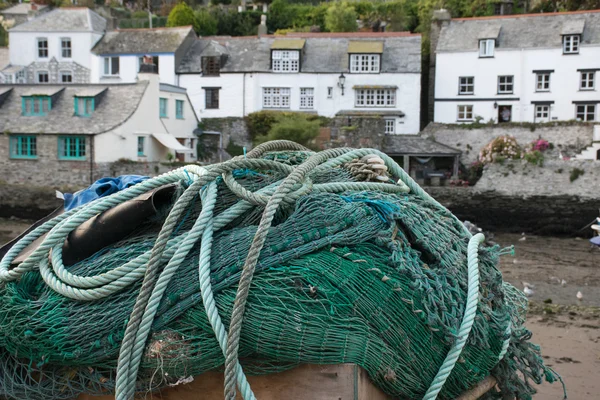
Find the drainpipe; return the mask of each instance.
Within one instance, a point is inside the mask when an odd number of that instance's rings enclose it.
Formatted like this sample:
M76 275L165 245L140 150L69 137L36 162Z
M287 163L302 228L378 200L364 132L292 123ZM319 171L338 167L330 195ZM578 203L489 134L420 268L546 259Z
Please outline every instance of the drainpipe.
M95 153L94 145L94 141L95 135L91 135L90 138L90 186L94 181L94 151Z
M244 71L243 76L243 103L242 116L245 117L245 103L246 85L246 74Z

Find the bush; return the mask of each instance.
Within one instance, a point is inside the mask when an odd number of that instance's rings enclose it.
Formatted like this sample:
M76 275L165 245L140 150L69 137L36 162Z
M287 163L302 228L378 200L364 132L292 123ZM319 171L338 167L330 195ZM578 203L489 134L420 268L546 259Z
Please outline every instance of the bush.
M261 13L257 11L247 11L240 13L236 11L229 11L225 9L213 8L210 13L217 20L217 35L246 36L256 35L260 19Z
M246 122L251 139L253 140L258 137L267 135L270 130L272 126L282 114L288 114L284 112L272 111L258 111L260 112L250 113L246 118Z
M526 161L534 165L543 166L544 158L544 156L540 150L534 150L529 152L525 153L524 158Z
M314 140L319 134L320 121L316 119L309 120L306 115L299 113L292 115L288 115L284 117L280 117L272 126L267 135L257 137L256 143L260 143L273 140L290 140L306 146L310 147Z
M148 13L149 12L140 10L141 11L135 11L131 14L131 18L138 19L144 18L148 18Z
M208 10L204 9L200 9L194 12L194 17L195 15L194 29L197 34L201 36L211 36L217 34L217 26L218 22L216 17L209 12Z
M571 171L570 176L570 182L572 182L576 180L582 175L586 172L585 171L581 169L577 168L575 168Z
M172 27L192 25L193 26L195 22L195 17L194 12L186 3L182 2L175 6L169 14L167 21L167 27Z
M357 19L357 15L355 9L346 2L336 2L329 7L325 19L325 26L328 31L333 32L354 32L358 30Z
M521 157L522 151L514 137L506 135L508 136L501 136L494 139L480 151L479 160L484 164L503 161L506 159L517 159Z

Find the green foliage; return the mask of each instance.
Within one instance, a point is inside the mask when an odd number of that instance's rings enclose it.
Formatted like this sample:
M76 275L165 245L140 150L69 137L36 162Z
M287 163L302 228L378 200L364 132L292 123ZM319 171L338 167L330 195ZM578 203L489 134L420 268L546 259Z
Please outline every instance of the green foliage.
M206 9L202 8L195 11L194 16L195 16L194 29L197 34L201 36L211 36L217 34L217 27L218 23L217 18Z
M147 11L139 10L138 11L134 11L131 15L131 18L137 19L146 18L147 20L148 16L148 12Z
M325 19L325 25L327 30L331 32L354 32L358 30L357 19L357 14L354 8L345 2L336 2L329 7Z
M270 130L272 126L276 121L280 115L287 114L286 112L270 111L258 111L260 112L250 113L246 118L246 122L250 136L253 140L258 137L267 135Z
M272 126L267 135L257 137L255 142L260 143L273 140L291 140L306 146L309 147L312 143L319 133L320 122L317 118L309 119L307 115L300 113L289 113L292 115L281 116Z
M543 166L544 160L544 156L542 152L538 150L532 150L534 151L526 152L524 155L524 159L528 162L534 165L541 166Z
M249 36L257 34L258 25L260 24L260 17L261 13L257 11L247 11L240 13L236 11L218 8L213 8L211 11L212 16L217 20L217 35L244 36Z
M244 153L244 147L236 144L232 141L230 140L228 144L225 149L227 153L233 157L237 156L245 154Z
M480 151L478 159L482 164L489 164L493 162L501 163L507 159L520 159L522 151L514 136L506 135L497 137L494 139Z
M140 19L119 19L119 28L124 29L128 29L135 28L133 29L145 28L149 28L149 21L147 17ZM152 25L154 28L159 27L163 27L167 26L167 17L152 17Z
M167 27L172 27L194 25L196 20L195 19L194 11L186 3L182 2L174 7L170 13L167 20Z
M577 168L573 168L575 169L571 170L569 180L570 178L570 182L572 182L576 180L582 175L584 175L585 171L581 169Z

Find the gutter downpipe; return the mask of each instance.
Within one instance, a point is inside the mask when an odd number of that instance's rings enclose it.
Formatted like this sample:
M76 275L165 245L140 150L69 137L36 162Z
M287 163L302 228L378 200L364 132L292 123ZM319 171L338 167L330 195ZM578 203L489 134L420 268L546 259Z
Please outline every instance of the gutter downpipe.
M90 186L94 181L94 177L93 179L94 171L94 157L95 145L94 147L95 140L94 142L95 135L91 135L90 138Z

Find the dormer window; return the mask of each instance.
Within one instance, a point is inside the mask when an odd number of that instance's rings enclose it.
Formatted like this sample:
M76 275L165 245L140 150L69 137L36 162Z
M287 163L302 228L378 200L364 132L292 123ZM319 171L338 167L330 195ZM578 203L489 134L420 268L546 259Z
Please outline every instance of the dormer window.
M380 73L380 54L351 54L350 61L350 73Z
M75 115L82 117L90 117L93 113L95 109L95 97L86 97L74 96L74 105Z
M202 72L203 76L220 76L220 57L214 56L206 56L202 58Z
M22 96L22 115L27 116L46 116L52 107L52 101L50 96Z
M479 54L480 58L492 57L494 56L495 44L495 40L493 39L483 39L479 41Z
M286 73L295 73L299 72L300 56L300 52L297 50L272 50L272 68L273 72Z
M575 54L579 53L580 35L564 35L563 38L563 54Z

